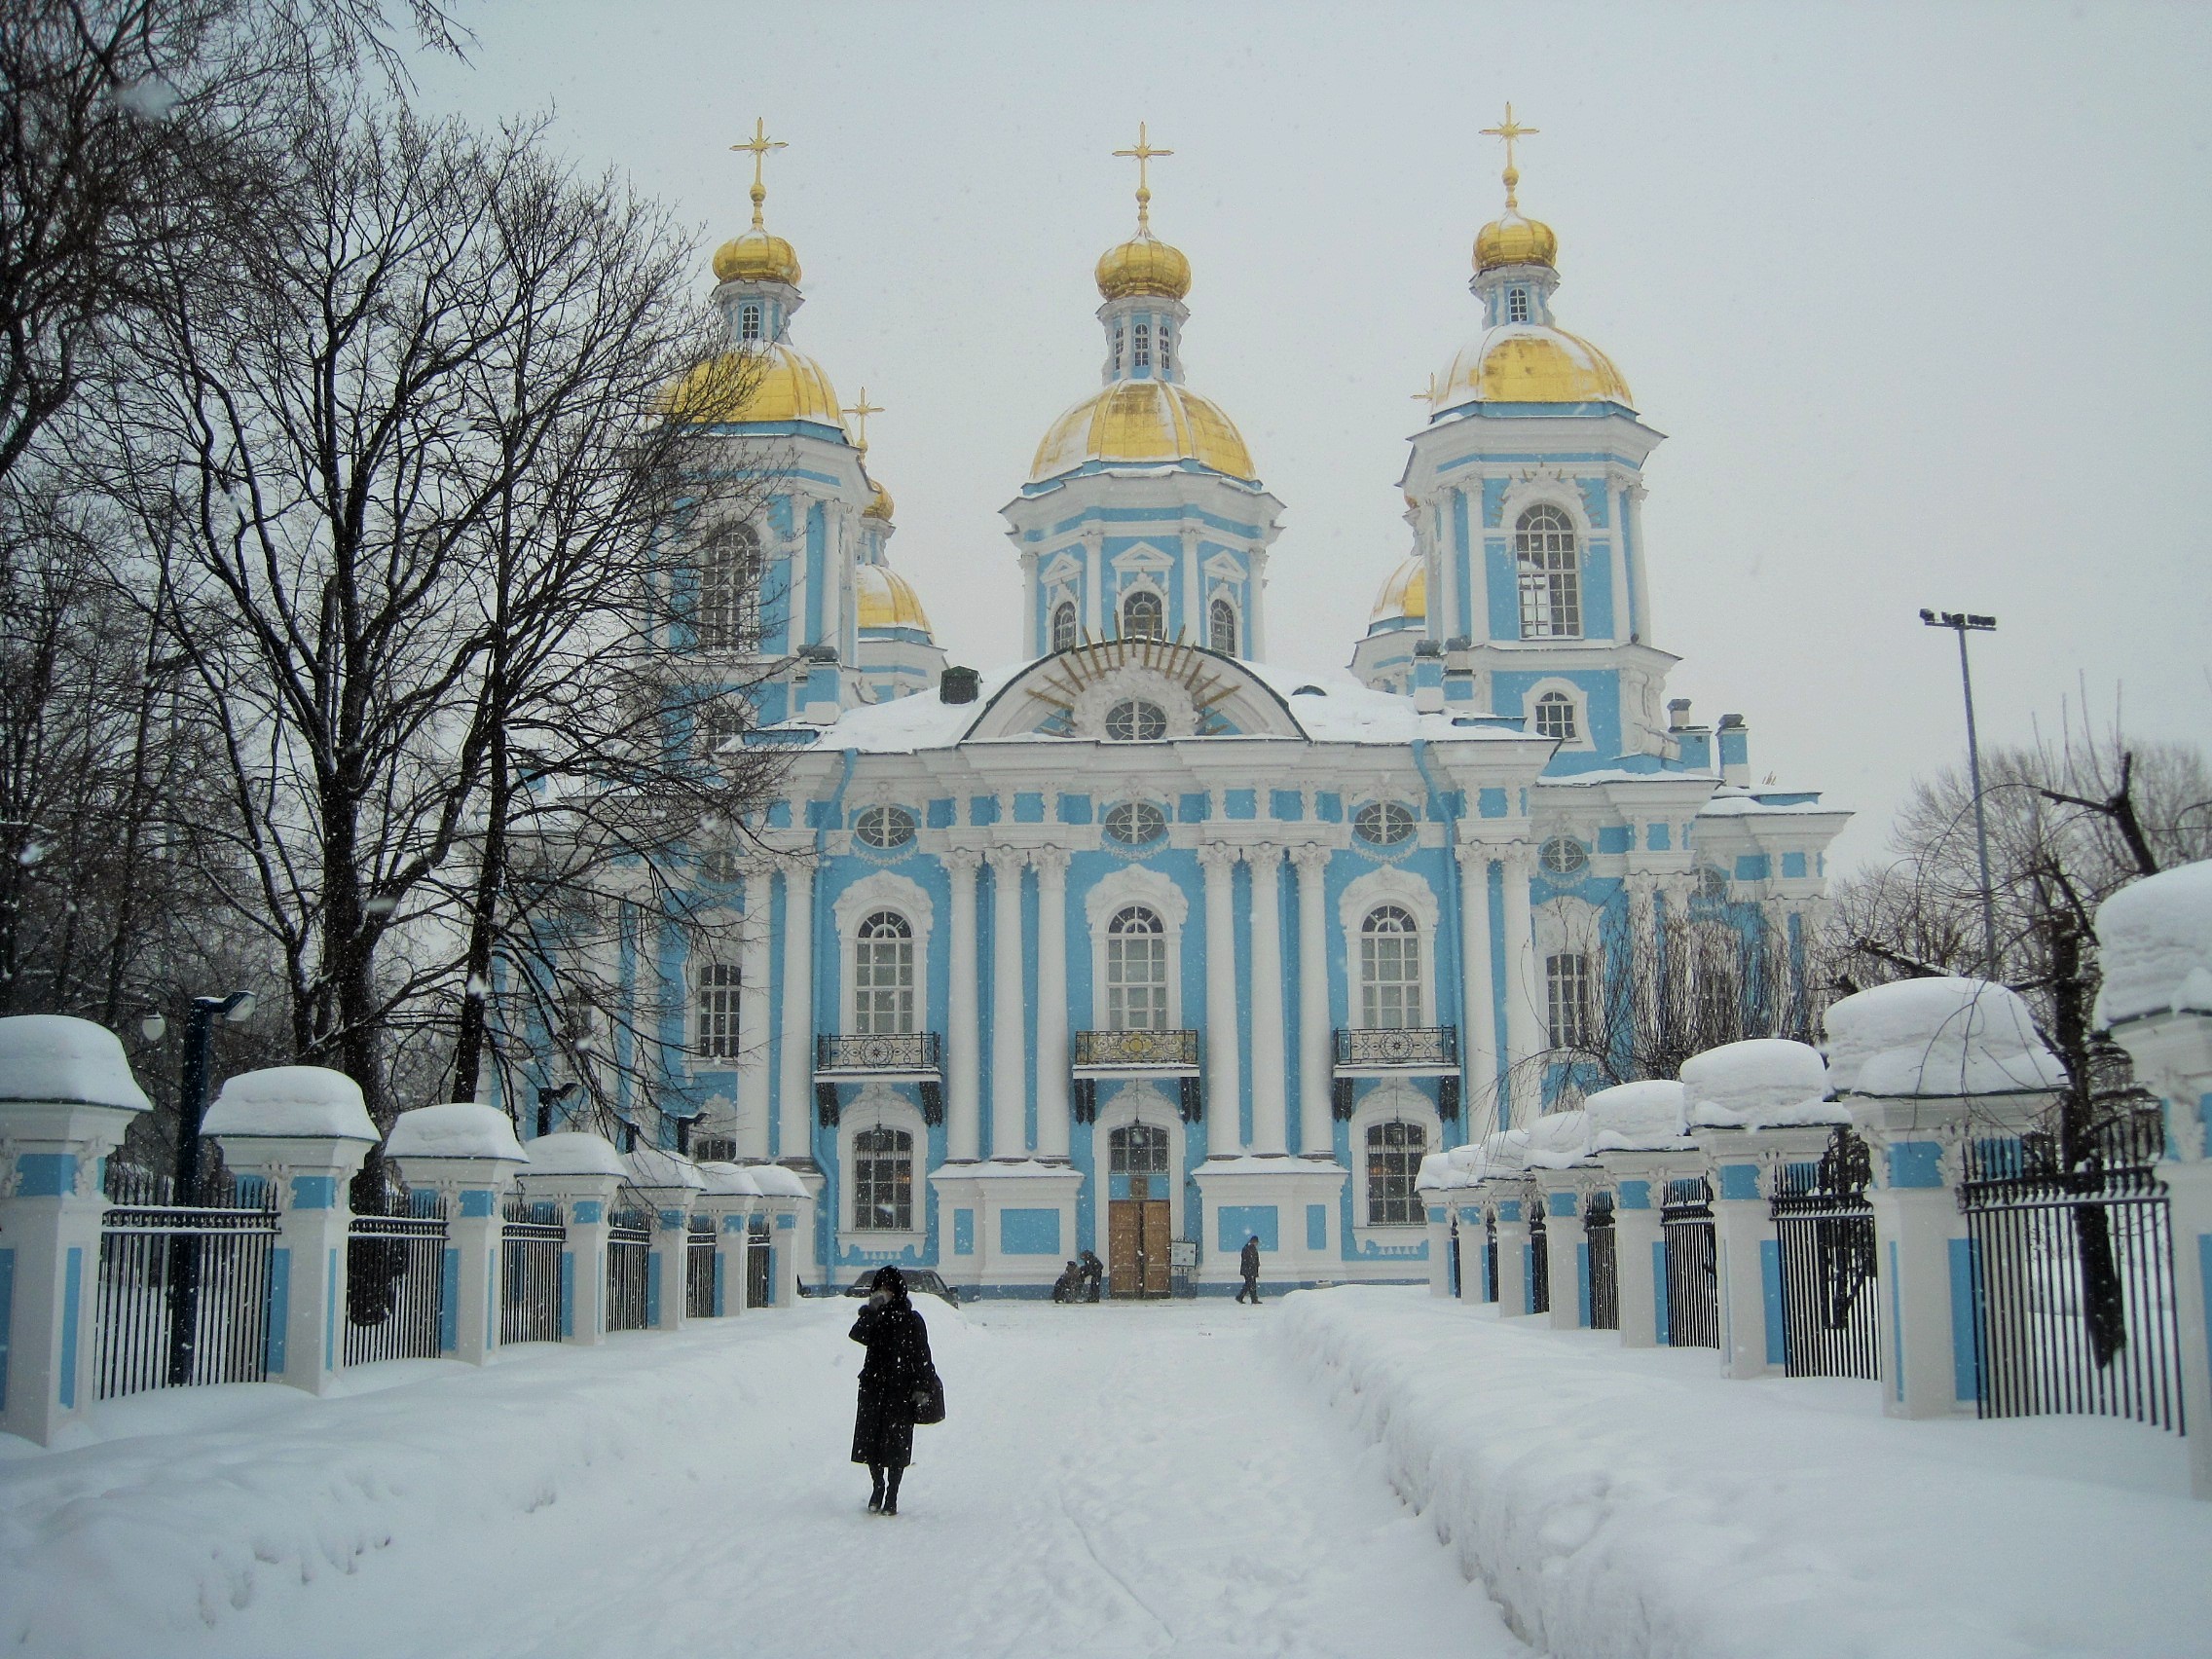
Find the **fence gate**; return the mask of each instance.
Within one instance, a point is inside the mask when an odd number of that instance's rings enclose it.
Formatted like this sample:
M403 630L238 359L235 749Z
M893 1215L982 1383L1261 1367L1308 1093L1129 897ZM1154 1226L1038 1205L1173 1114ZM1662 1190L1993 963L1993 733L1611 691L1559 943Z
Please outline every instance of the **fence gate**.
M532 1342L558 1342L561 1338L561 1271L566 1233L554 1204L511 1200L503 1210L500 1336L502 1345Z
M206 1203L174 1204L167 1180L111 1161L106 1187L111 1203L102 1227L98 1297L98 1398L109 1399L156 1387L264 1381L268 1376L271 1266L277 1220L266 1182L239 1183L227 1177L197 1183Z
M2087 1137L2080 1155L2068 1161L2052 1133L1969 1142L1961 1196L1973 1260L1979 1415L1986 1418L2053 1414L2121 1416L2178 1431L2184 1429L2168 1198L2153 1169L2162 1148L2162 1129L2156 1112L2118 1119Z
M632 1208L611 1212L608 1247L608 1309L607 1327L609 1332L646 1329L651 1215L648 1211Z
M1529 1219L1530 1239L1528 1304L1530 1313L1548 1313L1550 1309L1550 1277L1548 1270L1548 1242L1544 1218L1544 1198L1539 1192L1523 1205Z
M1668 1339L1670 1346L1719 1347L1715 1244L1711 1190L1703 1176L1669 1180L1662 1210L1665 1249Z
M750 1222L746 1260L747 1283L747 1307L752 1309L768 1306L772 1303L772 1243L767 1217L756 1217Z
M344 1359L349 1366L395 1358L437 1358L441 1352L446 1217L433 1207L414 1214L405 1193L386 1195L383 1201L396 1213L356 1213L350 1225L348 1246L347 1317Z
M718 1263L715 1233L712 1222L692 1216L686 1239L685 1262L685 1315L691 1318L705 1318L714 1316Z
M1784 1164L1770 1207L1779 1241L1786 1376L1877 1379L1880 1375L1877 1255L1871 1206L1865 1195L1872 1177L1868 1146L1848 1127L1838 1125L1819 1161Z
M1591 1329L1619 1330L1617 1254L1612 1195L1602 1191L1585 1199L1584 1222L1587 1239L1589 1270L1589 1309Z
M1498 1245L1494 1208L1486 1206L1484 1211L1485 1223L1484 1264L1485 1275L1482 1300L1493 1303L1498 1300Z

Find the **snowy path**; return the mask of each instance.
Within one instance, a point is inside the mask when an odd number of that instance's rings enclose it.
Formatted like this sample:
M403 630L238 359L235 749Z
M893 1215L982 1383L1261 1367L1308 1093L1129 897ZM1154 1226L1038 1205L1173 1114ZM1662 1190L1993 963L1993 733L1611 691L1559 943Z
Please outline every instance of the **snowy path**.
M1391 1493L1380 1461L1263 1335L1277 1308L984 1306L957 1314L924 1299L953 1415L943 1427L921 1431L900 1519L866 1516L865 1472L845 1463L858 1348L843 1340L851 1303L610 1344L605 1351L519 1351L481 1375L443 1365L377 1368L401 1385L320 1403L251 1387L125 1403L109 1427L137 1432L57 1456L0 1462L0 1635L35 1652L594 1655L624 1652L771 1655L1499 1655L1523 1653L1492 1603Z

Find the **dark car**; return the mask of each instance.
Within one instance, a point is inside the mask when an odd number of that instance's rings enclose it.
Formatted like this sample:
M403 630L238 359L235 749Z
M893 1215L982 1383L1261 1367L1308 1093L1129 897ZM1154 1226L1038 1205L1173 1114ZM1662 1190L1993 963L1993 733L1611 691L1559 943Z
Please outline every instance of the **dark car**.
M960 1305L956 1291L932 1270L902 1267L900 1271L910 1296L924 1294L934 1295L956 1307ZM846 1296L860 1298L872 1293L877 1269L865 1272L842 1293Z

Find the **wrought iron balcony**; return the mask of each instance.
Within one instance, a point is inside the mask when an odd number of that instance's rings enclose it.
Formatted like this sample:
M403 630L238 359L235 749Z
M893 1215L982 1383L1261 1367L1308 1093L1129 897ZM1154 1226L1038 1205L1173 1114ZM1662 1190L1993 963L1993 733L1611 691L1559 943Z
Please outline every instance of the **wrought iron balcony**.
M1414 1074L1430 1075L1456 1072L1459 1061L1456 1026L1411 1028L1339 1028L1335 1030L1336 1067L1340 1073Z
M815 1071L818 1077L832 1078L903 1077L912 1079L936 1079L941 1076L940 1035L935 1032L818 1035Z
M1115 1074L1136 1072L1174 1074L1198 1071L1199 1049L1198 1032L1194 1029L1130 1029L1076 1031L1074 1066L1078 1073Z

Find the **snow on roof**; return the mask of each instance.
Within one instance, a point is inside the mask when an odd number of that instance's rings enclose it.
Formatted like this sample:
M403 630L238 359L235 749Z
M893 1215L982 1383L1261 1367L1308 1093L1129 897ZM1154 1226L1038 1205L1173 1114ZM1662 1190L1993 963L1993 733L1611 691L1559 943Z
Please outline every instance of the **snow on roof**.
M744 1166L724 1161L706 1161L697 1165L708 1195L722 1197L762 1197L760 1187L750 1170Z
M625 1156L632 1181L641 1188L655 1190L675 1189L686 1191L704 1191L705 1183L697 1167L688 1157L642 1145Z
M1481 1166L1486 1177L1517 1175L1526 1167L1529 1133L1521 1129L1507 1129L1492 1133L1483 1143Z
M1591 1152L1682 1149L1690 1145L1685 1132L1684 1087L1679 1081L1655 1079L1628 1083L1594 1092L1585 1099L1584 1108L1590 1126Z
M491 1106L467 1101L420 1107L400 1114L387 1139L386 1151L389 1157L472 1158L513 1162L529 1161L505 1114Z
M1580 1109L1549 1114L1536 1119L1528 1126L1526 1163L1529 1168L1564 1169L1583 1161L1589 1150L1589 1126L1586 1113Z
M1859 992L1832 1005L1825 1015L1833 1087L1838 1093L1890 1097L1975 1095L2046 1090L2065 1087L2065 1069L2038 1037L2028 1006L2007 986L1966 977L1928 977L1897 981Z
M803 1181L794 1171L779 1164L756 1164L748 1166L753 1178L762 1196L804 1198L809 1196Z
M2103 979L2094 1015L2099 1026L2165 1012L2212 1012L2212 860L2160 871L2123 889L2100 904L2096 917Z
M86 1104L136 1111L150 1110L150 1101L135 1082L121 1044L113 1032L88 1020L57 1014L26 1014L0 1017L0 1100Z
M604 1175L624 1176L627 1172L618 1153L604 1137L591 1131L557 1131L538 1136L527 1145L532 1175Z
M1424 1156L1420 1163L1416 1183L1416 1191L1430 1192L1456 1188L1464 1183L1463 1171L1454 1167L1447 1154L1437 1153Z
M1812 793L1771 789L1755 793L1737 793L1718 792L1700 808L1698 816L1705 817L1807 814L1833 814L1843 809L1825 805L1817 799L1773 800L1763 797L1771 795L1799 795Z
M239 1137L309 1137L357 1140L373 1143L381 1138L365 1107L359 1085L342 1073L323 1067L297 1065L267 1068L240 1074L228 1079L203 1120L203 1133Z
M1692 1126L1752 1127L1848 1122L1848 1113L1827 1101L1828 1076L1822 1054L1808 1044L1765 1037L1725 1045L1693 1056L1681 1066L1686 1121Z

